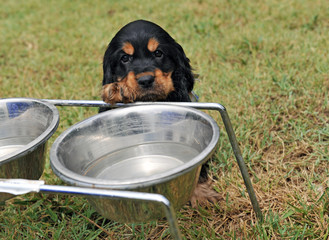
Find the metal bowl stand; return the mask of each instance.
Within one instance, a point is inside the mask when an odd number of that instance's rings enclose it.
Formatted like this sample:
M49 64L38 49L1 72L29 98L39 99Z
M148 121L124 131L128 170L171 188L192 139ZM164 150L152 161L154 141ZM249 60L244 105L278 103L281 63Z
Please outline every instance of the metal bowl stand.
M157 203L162 206L166 214L167 219L169 223L171 235L175 239L181 239L181 235L173 207L167 198L159 194L136 192L128 191L108 190L89 188L67 186L45 185L43 180L8 179L0 179L0 192L9 193L15 195L20 195L32 192L50 193L72 195L79 195L117 199L125 199ZM262 213L257 200L249 175L248 170L242 156L231 122L225 107L218 103L183 102L140 102L128 104L123 104L119 103L115 105L109 105L102 101L84 100L68 100L46 99L41 99L41 101L47 102L56 106L94 107L100 107L113 108L134 106L138 105L159 104L174 105L199 109L210 110L214 110L219 112L223 122L236 159L239 167L251 201L254 212L255 211L257 218L261 221L263 220Z

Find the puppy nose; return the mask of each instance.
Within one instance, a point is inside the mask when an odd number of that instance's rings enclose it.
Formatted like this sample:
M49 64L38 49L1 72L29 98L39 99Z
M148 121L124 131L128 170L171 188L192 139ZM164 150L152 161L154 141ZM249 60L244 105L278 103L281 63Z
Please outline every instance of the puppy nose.
M138 84L143 88L148 88L152 86L154 81L154 76L148 75L144 75L146 76L141 76L141 77L137 79Z

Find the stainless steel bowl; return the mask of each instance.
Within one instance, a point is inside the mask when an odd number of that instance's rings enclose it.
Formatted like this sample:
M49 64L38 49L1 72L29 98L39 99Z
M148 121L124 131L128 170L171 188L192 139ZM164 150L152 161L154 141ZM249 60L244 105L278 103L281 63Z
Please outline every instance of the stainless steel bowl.
M7 99L0 99L0 178L12 178L37 179L42 175L44 168L44 154L47 141L56 130L59 122L59 115L57 109L53 105L32 99L18 98L11 98ZM10 194L0 193L0 202L12 197Z
M188 201L198 181L201 165L214 153L219 137L219 129L215 121L205 113L191 108L165 105L142 105L112 110L96 115L77 124L68 129L57 138L50 151L50 160L53 171L68 184L72 185L105 189L128 190L163 194L173 205L177 210ZM117 200L89 197L88 199L98 212L110 219L121 222L141 222L163 217L163 209L159 209L158 205L147 204L129 200Z

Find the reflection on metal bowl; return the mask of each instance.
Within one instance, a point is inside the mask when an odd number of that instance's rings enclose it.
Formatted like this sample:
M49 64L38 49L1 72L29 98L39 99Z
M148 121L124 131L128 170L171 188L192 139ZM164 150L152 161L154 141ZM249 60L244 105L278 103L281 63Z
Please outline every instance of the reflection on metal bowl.
M219 129L215 121L205 113L191 108L165 105L139 105L108 111L89 118L69 128L56 139L50 151L50 160L53 171L68 184L72 185L105 189L128 190L162 194L171 202L175 209L179 209L189 200L198 181L201 166L214 153L219 137ZM121 222L142 222L163 217L163 209L159 209L158 205L150 204L129 200L117 200L92 197L87 198L100 214L110 219Z
M59 122L59 115L57 109L53 105L32 99L18 98L11 98L7 99L0 99L0 178L12 178L37 179L42 175L44 168L44 154L47 141L56 130ZM12 197L10 194L0 193L0 202Z

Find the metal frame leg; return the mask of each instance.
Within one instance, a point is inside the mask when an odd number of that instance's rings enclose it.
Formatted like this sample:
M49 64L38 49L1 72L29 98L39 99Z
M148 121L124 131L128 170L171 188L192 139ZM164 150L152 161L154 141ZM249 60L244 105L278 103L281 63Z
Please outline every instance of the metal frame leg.
M227 112L225 108L224 108L220 110L220 113L223 121L234 153L237 161L248 192L252 205L257 217L260 221L263 221L263 218L262 213L260 208L253 188L246 165L244 161L233 129Z

